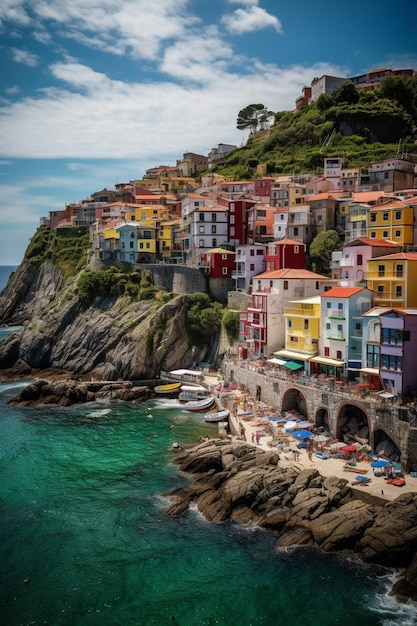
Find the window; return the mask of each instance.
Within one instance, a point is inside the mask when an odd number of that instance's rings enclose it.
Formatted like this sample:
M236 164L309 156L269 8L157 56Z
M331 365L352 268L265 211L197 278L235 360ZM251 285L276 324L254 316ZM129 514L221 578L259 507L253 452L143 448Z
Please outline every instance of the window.
M235 211L235 203L230 203L230 212L234 213Z
M292 320L289 319L288 322L288 328L292 328Z
M388 231L383 231L383 238L386 238L384 239L388 238Z
M204 234L205 230L205 229L204 225L200 225L199 228L199 232L200 234Z
M228 271L228 268L226 267L222 267L222 273L223 275L227 275Z
M396 230L395 232L395 236L396 238L400 238L401 236L401 232L400 230Z
M403 297L403 293L402 286L398 285L396 287L396 298L401 298Z
M309 321L308 319L304 319L304 330L308 330L309 328Z
M299 231L298 227L295 227L294 230L294 236L298 236L299 232Z
M217 245L217 240L218 239L214 238L212 240L212 247L216 247Z
M376 222L376 215L375 213L371 213L370 217L370 221L372 222Z
M377 345L368 344L370 345L367 345L367 349L366 366L372 368L379 368L379 363L380 347Z
M254 249L250 249L250 256L254 256L255 254L254 253Z
M339 310L343 310L344 306L343 302L339 302L337 307L338 309Z
M403 345L403 334L401 330L397 329L385 328L381 328L381 344L396 345Z
M216 234L216 225L212 225L211 228L211 234Z
M327 322L326 325L326 330L330 330L331 328L331 323Z
M227 254L222 254L222 260L227 260Z
M371 232L371 237L372 239L376 239L376 232L374 231Z
M358 253L357 258L357 266L362 266L363 264L363 255L360 254L360 256Z
M250 264L250 271L255 271L255 266L254 264Z
M338 324L337 326L337 330L340 332L344 331L343 330L343 326L342 324Z
M318 281L316 281L316 290L319 290L320 286Z
M326 303L326 308L329 309L331 308L331 303L332 302L328 301Z
M283 288L284 290L288 290L288 281L286 280L284 280L283 284Z
M324 355L325 357L329 357L330 355L330 348L328 347L324 347Z
M397 220L401 220L402 212L400 211L396 211L395 214L395 219Z
M378 285L377 289L378 295L383 295L384 293L384 285Z
M235 227L233 226L231 227L230 228L230 236L233 237L235 236Z
M264 255L264 251L261 249L257 249L256 251L256 255L258 256L262 256Z
M395 273L396 277L403 277L403 265L401 264L397 264Z
M383 215L383 221L388 221L389 219L389 214L388 212L384 212Z
M203 213L199 213L199 220L200 222L204 222L204 219L205 217Z
M344 278L347 279L349 278L349 272L350 271L346 270L344 272Z
M342 360L342 353L339 349L336 353L336 358L340 360Z
M385 276L385 266L383 265L378 265L378 276L382 277Z
M133 249L134 247L134 242L130 241L129 244L130 242L130 249Z
M205 240L201 239L199 241L199 247L202 248L204 247L204 241Z
M294 246L294 254L298 254L299 252L299 246Z
M217 216L216 213L212 213L211 217L211 221L214 222L218 221L217 220Z

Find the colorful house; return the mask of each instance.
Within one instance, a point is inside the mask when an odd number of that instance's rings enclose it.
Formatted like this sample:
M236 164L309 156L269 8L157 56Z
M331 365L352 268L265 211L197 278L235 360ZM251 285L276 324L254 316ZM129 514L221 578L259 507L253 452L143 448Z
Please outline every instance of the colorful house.
M392 253L400 252L400 247L393 242L388 240L378 240L363 238L358 238L345 245L340 253L338 252L334 253L335 260L339 255L339 261L340 273L339 278L341 286L364 286L363 283L368 260L372 258L377 258Z
M417 253L403 253L399 253L380 257L368 260L365 276L368 288L374 292L376 306L383 306L399 308L408 307L417 307Z
M304 269L306 260L306 245L302 242L286 238L278 241L274 241L268 244L265 258L266 270L277 270L285 268Z
M377 206L371 207L369 214L368 235L368 239L388 239L396 243L402 247L414 245L414 209L405 202L394 201Z
M306 371L308 371L308 362L310 358L318 355L319 349L321 304L321 299L319 295L314 297L302 299L294 302L284 309L285 325L285 348L274 353L274 356L300 364L304 364Z
M235 290L241 292L248 293L250 288L252 277L265 271L265 260L266 246L262 244L253 244L249 245L237 246L235 252L235 267L232 272L232 278L235 282Z
M416 348L417 336L417 309L400 309L394 308L380 314L381 332L380 375L387 390L405 401L416 398L417 393L417 352Z
M338 375L343 374L352 379L359 375L359 371L362 366L362 327L363 323L362 314L373 306L373 295L369 289L358 287L335 287L321 294L321 332L320 355L310 359L311 373L324 373L330 375Z
M285 346L285 327L284 308L291 302L298 299L317 295L333 286L333 281L322 275L303 269L282 269L275 271L267 271L252 278L252 302L248 309L241 313L241 337L242 345L251 356L265 357Z

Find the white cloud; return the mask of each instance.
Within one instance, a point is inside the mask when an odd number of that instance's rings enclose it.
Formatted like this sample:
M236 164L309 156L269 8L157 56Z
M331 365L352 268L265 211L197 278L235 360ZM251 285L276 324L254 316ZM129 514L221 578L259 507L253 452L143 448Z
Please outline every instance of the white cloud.
M237 9L231 14L223 16L222 22L229 32L233 34L240 34L248 32L257 31L269 27L273 27L278 33L282 33L282 26L280 21L276 16L272 15L259 6L250 3L247 9Z
M54 88L44 90L36 97L27 97L2 107L0 122L3 130L0 136L0 156L7 158L121 158L157 160L168 154L178 159L183 149L206 153L218 142L239 143L242 136L236 128L236 117L240 109L252 102L256 93L256 100L274 111L292 109L303 85L311 83L311 76L340 73L340 69L325 64L308 67L299 66L283 69L256 62L245 74L230 73L218 66L203 84L178 85L171 82L157 83L130 83L112 80L105 75L81 64L54 64L51 69L54 76L66 81L71 90ZM210 63L201 62L201 71L209 73ZM73 93L75 88L83 93Z
M10 51L13 61L18 62L16 63L21 63L30 67L36 67L39 63L39 59L37 55L31 53L26 50L17 48L11 48Z

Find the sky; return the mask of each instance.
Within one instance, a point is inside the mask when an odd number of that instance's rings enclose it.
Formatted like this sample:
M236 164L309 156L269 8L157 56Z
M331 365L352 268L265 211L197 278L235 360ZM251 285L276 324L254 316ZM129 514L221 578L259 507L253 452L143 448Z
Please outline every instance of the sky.
M381 0L376 4L367 0L334 3L318 0L134 0L0 0L0 265L18 265L43 216L89 197L90 193L144 176L146 169L159 165L173 165L188 151L206 155L221 142L241 146L248 137L235 127L238 112L251 103L262 103L271 111L293 110L304 85L310 85L313 78L325 74L350 77L381 67L417 69L417 48L416 44L417 2L408 0L396 6L391 0Z

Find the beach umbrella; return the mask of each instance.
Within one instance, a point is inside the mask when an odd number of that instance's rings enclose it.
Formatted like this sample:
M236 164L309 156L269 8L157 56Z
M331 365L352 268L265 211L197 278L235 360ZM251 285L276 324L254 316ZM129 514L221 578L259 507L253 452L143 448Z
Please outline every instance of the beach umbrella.
M389 462L382 459L379 459L371 462L371 467L376 468L380 468L385 467L390 464L389 463Z
M357 446L352 444L353 445L347 445L339 449L342 451L347 452L354 452L357 450Z
M296 431L291 435L295 438L298 439L307 439L313 436L313 433L307 430L302 430L304 429Z

